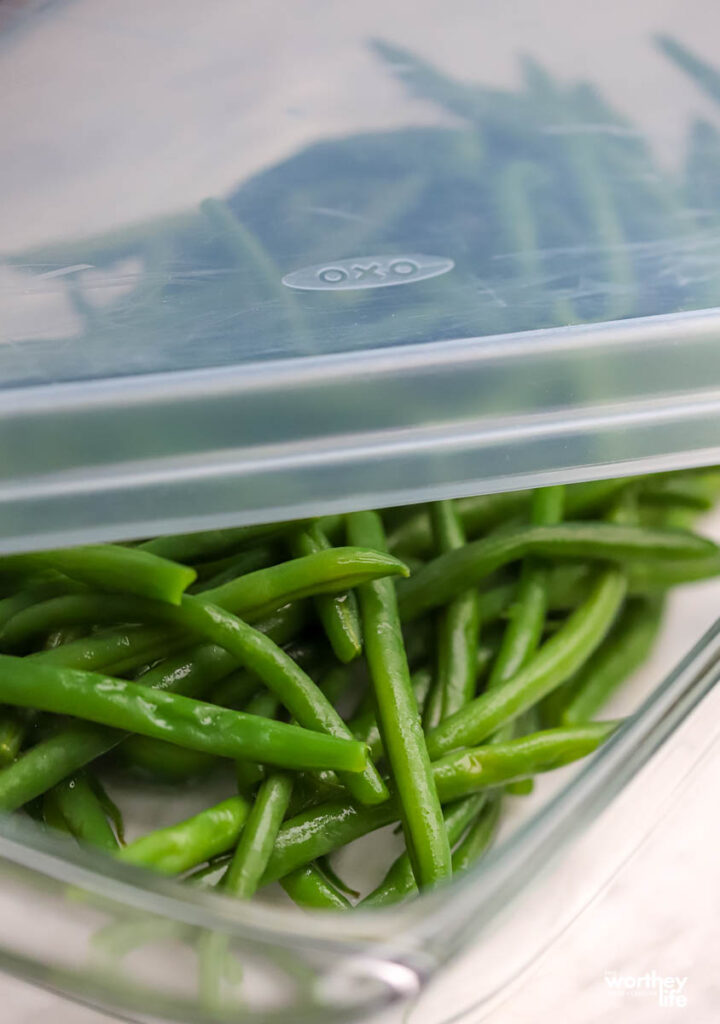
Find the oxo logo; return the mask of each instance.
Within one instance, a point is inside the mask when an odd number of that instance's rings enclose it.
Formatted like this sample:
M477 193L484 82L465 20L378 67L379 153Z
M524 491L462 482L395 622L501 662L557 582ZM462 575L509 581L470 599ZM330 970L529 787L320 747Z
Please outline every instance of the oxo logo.
M284 276L281 282L288 287L299 290L347 290L385 287L421 281L446 273L454 268L454 261L447 258L422 254L384 255L342 259L299 269Z

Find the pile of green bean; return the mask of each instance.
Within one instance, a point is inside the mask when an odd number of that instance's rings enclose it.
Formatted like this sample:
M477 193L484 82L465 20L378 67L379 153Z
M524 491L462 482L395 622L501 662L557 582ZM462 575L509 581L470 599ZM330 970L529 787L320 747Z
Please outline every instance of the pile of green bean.
M0 558L0 810L26 814L122 861L247 898L276 880L301 907L384 906L438 885L466 869L488 849L508 802L529 790L535 777L595 752L619 723L596 718L621 683L642 663L654 645L668 588L720 574L720 549L694 531L694 519L711 508L720 489L720 471L706 469L578 484L301 521ZM144 785L192 786L214 772L226 789L225 798L190 818L125 843L122 812L107 793L119 776L143 780ZM349 890L328 858L351 841L395 822L401 825L406 849L371 893Z

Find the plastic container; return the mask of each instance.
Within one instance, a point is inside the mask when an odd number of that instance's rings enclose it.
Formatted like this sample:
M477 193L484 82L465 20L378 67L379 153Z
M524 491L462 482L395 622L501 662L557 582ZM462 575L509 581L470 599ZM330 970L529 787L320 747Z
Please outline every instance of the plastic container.
M712 4L694 2L680 14L650 1L642 9L561 3L479 13L470 5L376 1L350 12L343 3L325 2L314 18L305 4L217 2L203 15L194 3L144 5L79 1L11 7L3 22L0 94L5 96L0 137L0 339L0 545L9 549L298 516L317 511L374 506L718 459L720 338L717 218L714 178L717 113L711 97L662 49L654 34L671 34L702 55L720 20Z
M715 5L555 3L499 6L422 2L197 4L76 1L9 5L0 18L0 135L0 550L8 551L286 518L720 461L720 192L719 79L699 62L720 27ZM493 966L464 1003L483 1000L546 943L579 898L569 891L518 941L519 902L508 925L496 917L512 896L542 901L538 872L628 784L716 681L719 636L713 631L665 682L667 663L645 678L652 695L640 714L551 800L549 793L487 861L447 892L385 914L300 918L281 907L239 906L119 867L108 877L106 862L12 820L0 823L1 965L17 974L137 1019L210 1020L214 1012L198 990L194 955L203 932L226 931L245 967L248 992L239 1019L310 1021L364 1019L416 994L443 965L480 936ZM596 890L632 839L632 814L624 820L613 856L596 865L581 898ZM680 626L674 640L685 652L702 632L698 621ZM158 940L118 957L127 930ZM435 1020L465 1008L434 1009ZM716 740L709 719L703 745Z
M244 905L118 865L109 874L107 859L46 834L17 817L0 824L0 901L0 968L130 1020L328 1022L356 1020L442 1022L464 1018L476 1020L600 893L668 812L668 805L703 787L708 763L717 764L720 657L720 631L716 625L664 681L658 673L658 661L667 664L668 644L646 674L643 686L653 692L626 726L583 768L538 789L534 813L525 807L494 851L446 891L388 911L309 915L265 903ZM198 950L216 932L229 936L229 949L242 967L242 996L221 1015L203 993ZM179 800L160 795L146 817L178 818ZM667 631L675 646L683 644L682 603ZM229 977L226 996L230 1001L237 978Z

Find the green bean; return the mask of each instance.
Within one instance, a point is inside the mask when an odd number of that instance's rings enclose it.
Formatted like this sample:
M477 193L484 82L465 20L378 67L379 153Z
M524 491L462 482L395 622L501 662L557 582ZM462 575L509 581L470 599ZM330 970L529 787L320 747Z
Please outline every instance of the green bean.
M28 587L0 600L0 628L16 614L35 603L49 599L49 598L83 590L83 585L75 583L71 580L60 577L58 579L45 581Z
M188 596L170 614L168 605L136 598L131 603L133 614L146 619L158 619L176 627L184 627L223 647L262 679L276 694L300 724L345 738L351 738L351 733L335 709L301 668L267 637L241 620L209 602L208 595ZM356 797L366 803L386 799L387 789L371 763L363 769L357 780L349 776L344 780ZM122 599L96 596L93 601L96 616L122 617L131 611L130 603L124 608ZM35 627L43 615L42 610L36 610ZM51 601L44 606L53 605L52 616L57 617L56 605ZM61 599L64 608L75 598Z
M644 500L660 504L668 504L686 506L699 512L711 510L716 502L720 488L720 473L714 471L677 474L673 474L659 479L650 478L644 483L641 493Z
M26 712L20 709L12 708L3 708L0 723L0 768L10 764L16 759L20 752L26 733L28 718Z
M302 521L291 521L198 532L189 534L180 534L156 538L140 543L136 548L176 562L185 563L205 562L252 543L275 538L296 530L302 525Z
M87 774L89 783L99 802L106 816L111 823L115 831L119 844L124 846L125 842L125 828L123 816L119 807L116 803L109 795L97 774Z
M337 707L342 705L349 690L355 691L354 680L344 665L335 665L324 671L318 682L318 686L330 703ZM342 716L347 718L347 713Z
M530 491L512 491L503 493L483 495L475 497L457 499L456 504L463 528L468 537L473 537L524 511L529 501ZM388 537L388 546L392 552L423 557L433 552L434 543L433 530L427 506L421 506L416 513L412 515L397 527Z
M257 714L244 706L262 684L258 677L244 670L230 671L236 663L235 658L217 645L198 645L163 661L160 665L141 675L138 681L148 686L171 690L187 696L200 697L212 689L212 703L241 708ZM123 740L120 752L125 763L147 775L168 782L186 780L206 774L217 764L217 758L212 755L179 747L166 741L135 734ZM296 615L277 614L262 624L262 629L278 643L290 638L296 627Z
M152 598L177 605L186 589L196 578L194 570L141 550L114 545L96 545L0 557L0 575L5 572L24 575L50 570L60 572L75 581L102 589Z
M54 805L55 811L65 822L70 833L81 842L89 844L111 852L119 848L118 841L109 823L104 809L93 788L85 775L81 773L62 782L45 796L45 800Z
M253 673L245 669L238 669L224 678L218 685L212 688L211 697L211 702L230 707L241 708L258 690L262 685L261 680Z
M399 608L404 620L410 620L445 603L470 586L478 584L482 579L509 562L531 555L537 555L549 558L584 558L603 561L666 561L700 559L717 554L718 549L712 542L693 534L674 530L650 530L646 528L609 523L576 523L551 526L520 527L468 544L463 548L438 556L398 589Z
M540 705L533 705L516 718L508 729L508 735L521 737L535 732L541 729L544 723L540 710ZM521 796L530 794L534 788L534 782L532 778L527 778L510 783L507 788L507 792L512 795ZM499 736L503 735L502 728L499 732Z
M273 773L260 786L242 832L231 863L221 883L224 891L240 899L248 899L254 894L267 865L279 829L286 811L292 791L292 778L284 773Z
M61 647L36 652L28 656L33 660L46 664L91 671L100 670L120 675L136 670L160 657L166 657L187 646L187 637L176 633L171 633L165 628L130 627L126 629L109 631L65 644Z
M356 900L360 898L360 892L352 887L340 877L332 864L330 854L316 861L316 866L320 872L328 882L345 896L351 897Z
M632 597L659 596L672 587L713 578L720 575L720 556L714 555L709 558L699 558L688 561L666 562L631 563L627 565L628 593ZM548 573L548 602L550 611L568 611L586 599L593 576L593 566L568 564L554 566ZM512 590L503 584L490 588L481 598L481 606L488 608L488 617L485 621L490 621L506 613L512 602Z
M365 748L355 741L232 711L176 694L148 688L139 684L100 675L53 667L6 655L0 655L0 700L18 706L32 707L58 714L68 714L129 731L170 740L182 746L236 759L252 759L291 768L335 768L350 772L363 772L366 764Z
M403 852L392 864L380 884L361 901L362 907L381 906L399 902L418 891L408 854ZM487 798L485 794L479 792L450 805L446 810L444 815L448 838L451 846L455 845L471 822L476 818Z
M594 751L618 726L618 722L601 722L572 727L545 730L501 744L493 744L452 752L432 763L435 780L444 801L460 799L473 789L473 784L487 788L563 766Z
M236 763L236 775L239 792L244 793L250 793L265 779L266 775L264 766L248 760L241 760ZM275 694L270 691L261 688L248 702L244 709L247 713L270 719L276 718L279 710L279 702Z
M663 605L662 601L655 599L638 599L630 601L623 616L604 643L582 668L573 682L572 697L563 715L563 723L569 725L591 720L603 706L621 683L640 667L651 652L661 624Z
M139 735L132 735L123 740L118 749L124 766L147 778L169 783L187 782L207 775L218 763L218 759L213 755L180 747L169 742Z
M503 744L489 745L454 753L433 764L433 772L441 802L446 803L540 772L548 771L591 754L617 727L617 723L609 722L546 731ZM393 800L374 807L361 807L348 801L337 800L309 809L286 821L281 829L263 881L268 883L350 842L397 820L400 809Z
M69 775L111 750L123 739L125 734L113 729L103 729L86 723L78 723L63 727L62 731L30 748L11 764L0 770L0 809L7 812L15 810L44 793Z
M256 625L257 629L264 633L277 645L283 646L294 640L285 652L306 671L313 671L318 650L311 642L303 644L295 641L296 634L305 623L305 607L301 604L293 604L275 613L271 617ZM211 702L231 707L242 707L255 693L261 687L262 682L257 675L243 668L232 671L211 688ZM232 662L236 664L237 660L233 657Z
M428 749L434 759L458 747L476 744L489 735L497 728L540 700L577 670L597 647L609 631L625 596L626 582L623 574L617 569L607 569L600 574L586 602L577 609L557 631L515 675L498 687L483 694L435 728L428 736Z
M277 615L282 606L307 594L344 589L360 581L388 573L405 571L402 565L388 556L362 550L355 559L353 549L336 548L254 573L225 586L204 592L202 598L231 608L235 613L254 620L266 614ZM104 615L111 620L117 615L133 622L138 616L138 607L129 602L123 607L122 598L99 600L91 595L85 594L43 603L7 624L7 643L16 644L53 623L74 623L78 621L96 621ZM102 652L103 642L87 641L92 663L81 662L77 667L111 669L117 675L128 664L135 666L145 660L162 656L178 644L178 633L169 634L165 644L156 628L140 627L127 633L127 639L109 636L104 642L108 652ZM81 645L65 652L46 652L43 657L55 656L52 660L59 664L68 664L71 657L86 658L86 648ZM124 653L124 660L112 660L114 642Z
M503 617L511 607L517 593L517 581L508 581L495 584L487 589L479 591L479 610L481 622L485 625L495 622Z
M275 846L262 883L276 881L293 871L363 836L399 820L399 808L396 800L390 800L381 805L362 806L343 799L335 799L308 809L286 820L279 831Z
M43 650L52 650L86 637L88 633L88 627L84 625L79 625L53 631L46 636L43 646Z
M517 594L496 660L492 667L487 689L493 689L506 682L524 665L536 649L542 634L547 606L546 587L547 583L545 566L527 559L522 568ZM533 496L531 507L531 523L538 526L555 525L562 520L565 491L563 486L539 489Z
M369 692L348 724L355 737L367 745L372 761L379 761L384 755L382 741L378 725L373 694ZM433 673L427 668L419 668L411 674L411 683L420 713L424 712L426 702L430 699L433 680ZM478 647L476 663L476 680L481 677L496 654L496 647L489 643L484 643Z
M47 826L55 831L71 836L71 832L67 822L61 813L56 801L50 798L52 791L49 791L41 800L37 801L42 813L38 816L33 813L32 805L28 805L25 809L25 813L32 818L41 821Z
M367 701L363 701L358 711L348 723L353 735L368 747L369 755L373 761L380 760L384 755L382 739L378 725L374 696L370 691ZM419 710L421 710L430 692L432 681L432 674L429 669L419 669L411 675L411 684Z
M240 795L230 798L184 821L150 833L130 843L116 854L124 862L152 869L166 874L181 874L231 848L236 842L250 812L250 803Z
M638 521L643 525L652 528L660 527L689 530L694 529L699 513L698 509L693 507L687 503L672 503L664 501L654 501L651 496L646 500L645 496L641 494L638 504Z
M457 499L455 503L467 538L473 539L502 523L519 515L527 514L533 491L521 490ZM581 518L590 513L602 511L607 505L630 481L624 477L571 485L566 488L566 513L569 518ZM433 533L427 508L421 506L418 511L405 520L389 537L388 544L391 551L400 553L404 556L427 556L433 551Z
M243 575L266 568L276 562L275 550L269 544L248 549L232 556L210 562L205 562L194 566L197 573L197 580L187 592L197 593L212 589Z
M351 590L337 595L318 595L313 600L324 629L333 650L339 660L345 664L357 658L362 651L362 632L355 594ZM296 535L293 542L293 553L298 557L315 554L331 547L329 540L316 522Z
M204 695L217 680L227 681L229 672L236 663L235 659L224 650L216 645L200 645L165 660L161 664L139 676L138 681L146 686L168 689L185 696L198 697ZM206 774L218 763L215 755L180 747L165 740L132 734L122 741L120 752L125 763L145 774L167 782L184 780ZM245 673L245 695L242 701L243 705L261 683L255 677ZM234 691L236 697L240 696L240 685L236 683ZM216 699L214 692L212 703L225 703Z
M384 575L404 573L404 566L394 558L356 549L337 548L321 551L247 575L222 586L205 591L200 595L204 601L216 604L250 621L256 621L275 612L283 605L324 589L335 592L345 586ZM78 594L51 598L17 612L5 625L0 633L0 643L8 648L15 648L37 635L52 629L83 623L137 622L139 608L130 597L106 595L99 601L97 592Z
M631 594L642 594L651 591L663 590L686 583L702 581L720 575L720 554L714 553L708 557L689 560L666 562L631 564L628 568L629 585Z
M487 689L492 691L513 677L527 662L535 652L541 639L545 624L547 608L547 568L533 559L526 559L523 563L517 593L496 659L490 674ZM562 521L566 488L559 486L536 490L531 501L530 517L532 525L553 525ZM516 795L528 792L532 787L532 780L525 780L511 785L508 790ZM499 732L498 739L511 739L514 733L514 723L507 723Z
M449 876L450 870L450 851L441 810L435 787L416 700L412 688L397 610L394 586L391 580L385 579L364 584L358 588L365 640L366 654L377 705L378 719L385 751L402 808L402 821L413 868L419 887L433 886ZM361 512L347 517L350 539L382 551L386 543L381 520L377 513Z
M70 774L111 750L126 739L127 734L116 730L72 722L58 734L28 750L13 764L0 771L0 809L13 810L38 796ZM144 685L197 697L217 679L225 675L230 659L225 651L213 645L202 645L193 649L189 655L185 652L164 662L141 677ZM292 628L296 620L293 605L284 613L277 613L261 627L280 641L284 632ZM48 655L60 653L53 651L31 656L30 661L48 662ZM121 640L120 636L113 638L113 650ZM91 664L98 653L95 648Z
M476 667L480 628L479 599L476 589L470 589L461 594L439 612L437 627L437 676L434 688L425 710L424 723L426 729L434 727L439 721L458 710L475 695ZM431 514L437 549L440 554L464 547L465 541L463 526L454 503L446 501L432 504Z
M281 886L296 905L304 908L334 910L345 910L351 908L351 903L347 899L314 864L308 864L299 868L280 879Z
M564 513L569 518L583 518L589 515L603 514L615 500L628 486L632 487L643 477L620 477L589 481L565 486L564 495Z
M459 874L468 870L486 851L496 833L502 804L499 793L492 793L483 806L476 821L472 824L467 834L453 854L453 874Z
M617 727L617 723L606 722L545 731L506 743L460 751L442 759L433 769L441 801L448 803L525 776L570 763L593 752ZM362 806L344 799L330 801L297 814L282 825L261 884L272 882L350 842L397 820L400 807L395 799L373 806ZM219 857L235 845L246 820L251 805L237 795L186 820L142 837L121 850L118 855L123 860L169 874L184 873ZM199 877L217 871L218 862L197 873Z
M349 740L353 735L336 710L313 682L294 661L262 634L223 610L200 599L187 597L178 610L188 628L203 632L211 639L235 653L247 667L253 670L278 697L298 722L310 729L318 729L333 736ZM343 776L343 780L355 797L363 802L378 802L387 798L387 790L374 766L371 762L362 768L356 780L352 775ZM162 605L156 605L156 612L169 619Z
M288 602L324 594L341 594L367 581L394 575L408 575L408 571L402 562L387 553L376 552L362 547L336 547L322 550L249 574L203 593L205 599L245 618L261 618Z

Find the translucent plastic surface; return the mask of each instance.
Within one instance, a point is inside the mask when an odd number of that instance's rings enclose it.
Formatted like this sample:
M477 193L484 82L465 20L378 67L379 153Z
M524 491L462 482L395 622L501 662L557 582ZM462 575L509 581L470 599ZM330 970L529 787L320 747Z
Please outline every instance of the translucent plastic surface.
M716 459L720 404L720 235L718 78L710 44L720 28L718 6L698 0L679 6L655 0L634 4L531 0L521 5L393 1L213 4L72 0L8 5L0 21L0 171L0 543L5 549L298 515L321 508L383 505L435 495L516 487L525 483Z
M689 617L699 627L684 594L676 600L664 646L644 676L644 687L653 691L626 725L603 749L554 791L542 787L534 806L519 800L519 812L503 842L485 859L441 893L383 911L309 914L263 903L243 903L116 864L15 816L0 821L0 968L136 1021L259 1021L287 1024L378 1020L378 1024L396 1024L405 1019L422 1024L444 1024L472 1008L472 1021L495 1004L511 981L544 951L616 874L665 814L702 759L717 763L720 635L717 625L665 680L661 674L670 652L682 646ZM207 998L207 945L218 934L227 934L232 957L221 988L224 1007ZM154 807L146 803L145 815L155 823L178 812L178 800L158 792ZM417 1000L407 1018L409 1000ZM694 785L704 785L696 771Z

